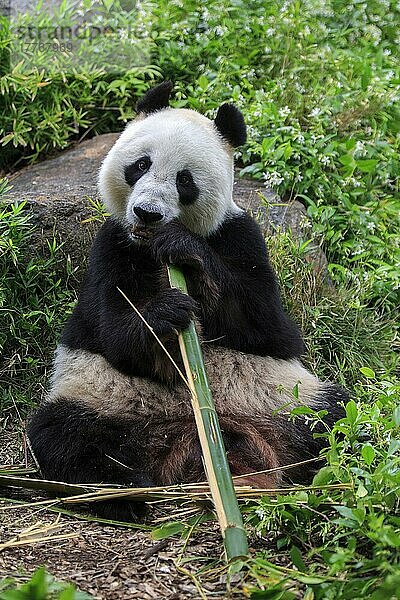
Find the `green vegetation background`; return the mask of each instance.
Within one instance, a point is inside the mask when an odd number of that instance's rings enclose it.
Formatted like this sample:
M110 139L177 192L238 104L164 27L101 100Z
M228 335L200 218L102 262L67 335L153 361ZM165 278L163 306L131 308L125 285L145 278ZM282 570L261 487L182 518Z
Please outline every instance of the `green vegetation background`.
M345 418L327 433L326 464L315 478L315 490L266 499L244 509L249 526L269 543L252 561L247 594L254 598L377 599L400 598L399 436L400 416L396 349L400 276L400 198L399 194L400 104L400 4L391 0L344 1L211 1L205 6L186 0L143 1L134 12L110 0L102 3L116 29L130 29L132 38L143 40L149 52L149 64L124 71L93 66L83 46L77 66L65 71L58 53L48 57L36 48L24 50L20 62L11 59L20 40L3 17L0 30L0 126L1 166L6 172L43 158L87 136L121 129L134 114L135 100L153 83L169 77L175 82L175 106L188 106L211 116L222 101L233 101L244 111L250 137L239 158L243 173L264 181L287 202L295 198L303 202L313 223L308 240L296 243L288 233L267 240L287 307L303 328L308 347L308 364L319 376L332 378L353 390ZM58 333L76 298L76 288L84 266L69 263L56 237L45 256L33 258L28 251L33 227L22 197L17 205L2 204L0 215L0 281L1 419L4 425L17 408L23 416L41 398ZM309 246L322 241L329 263L330 287L315 273L309 261ZM48 25L52 20L39 12L33 16L20 16L22 24ZM77 3L62 3L59 18L73 23ZM111 34L101 39L106 48L116 42ZM319 421L324 414L308 414L311 423ZM332 483L342 484L335 492L323 486ZM7 181L3 180L1 193L6 196ZM82 11L89 3L79 2Z

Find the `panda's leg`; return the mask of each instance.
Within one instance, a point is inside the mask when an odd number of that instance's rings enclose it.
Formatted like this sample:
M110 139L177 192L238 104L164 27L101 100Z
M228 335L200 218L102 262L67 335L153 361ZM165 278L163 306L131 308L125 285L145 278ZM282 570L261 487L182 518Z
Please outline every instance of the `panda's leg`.
M327 443L326 438L316 435L326 432L339 419L343 417L345 412L343 406L348 398L348 393L332 383L318 385L318 394L307 404L317 411L325 410L327 414L323 418L323 422L317 422L315 427L303 416L299 416L293 421L288 414L282 414L278 409L282 404L282 400L277 401L275 410L273 406L258 416L250 416L246 413L229 416L225 414L219 415L219 421L232 474L238 477L238 484L267 488L272 488L291 483L308 483L321 464L317 459L322 449ZM151 448L148 453L152 456L150 463L154 465L152 472L158 485L169 485L182 482L197 482L205 479L201 450L194 418L186 416L179 421L175 420L153 423ZM303 464L311 459L316 461ZM248 477L248 473L257 473Z
M277 469L278 463L276 452L270 442L274 439L273 428L269 426L269 436L265 430L261 434L253 424L249 422L248 417L238 418L228 418L224 416L219 420L229 463L232 474L236 476L271 469L271 473L255 475L250 477L241 477L237 482L243 485L272 488L277 487L280 481L280 475ZM205 475L201 449L196 426L193 418L185 418L178 422L162 423L152 428L153 436L152 450L154 451L154 474L159 485L170 485L183 482L197 482L205 480Z
M33 451L45 478L72 483L97 483L124 484L136 487L146 487L154 484L148 469L146 441L146 433L142 426L131 418L99 413L82 401L60 397L41 404L28 421L27 432ZM104 516L132 520L142 513L143 505L119 501L120 502L95 503L89 506Z

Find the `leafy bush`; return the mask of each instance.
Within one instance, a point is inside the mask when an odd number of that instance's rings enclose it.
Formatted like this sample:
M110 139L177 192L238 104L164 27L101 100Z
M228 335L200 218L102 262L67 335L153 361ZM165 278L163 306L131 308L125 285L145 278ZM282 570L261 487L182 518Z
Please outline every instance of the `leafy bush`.
M20 586L16 585L14 579L6 579L0 582L0 600L88 600L93 597L84 592L79 591L71 584L57 582L46 572L44 568L39 568L32 576L29 581Z
M69 283L69 278L72 274L71 264L62 253L62 246L54 239L48 246L42 257L32 257L30 243L34 229L30 222L30 214L24 202L15 205L2 202L0 206L0 352L2 359L0 375L1 386L0 411L9 406L26 407L39 400L43 392L44 376L51 363L51 355L55 345L55 340L68 313L72 308L75 298L75 293ZM61 280L60 270L67 276ZM6 190L3 182L1 192Z
M129 28L131 37L138 36L140 25L136 14L131 16L131 11L120 8L118 2L111 12L111 2L108 10L104 9L115 32L102 35L98 44L91 44L91 40L82 38L79 45L69 53L64 48L68 42L60 40L60 49L45 36L45 32L54 30L56 26L65 31L76 23L80 13L90 10L90 3L83 1L80 8L75 1L61 3L55 15L40 10L40 3L33 13L22 14L9 26L4 17L0 17L0 56L3 56L0 84L0 139L3 147L0 168L14 168L28 161L35 160L90 135L121 129L122 123L133 117L136 97L144 92L147 80L160 75L159 69L149 64L134 64L122 72L108 64L104 56L95 54L101 51L112 55L112 46L118 43L118 50L121 46L120 31L124 28ZM33 30L30 36L23 35L29 27Z
M327 463L314 478L313 489L275 498L264 498L248 510L248 518L260 536L268 540L271 550L259 553L251 565L251 572L259 587L254 589L251 598L277 598L294 599L300 591L303 597L327 600L357 600L363 598L386 600L399 598L400 582L400 541L398 512L400 507L399 483L400 463L400 434L399 384L389 378L377 379L371 369L363 369L364 381L359 383L355 389L356 400L351 400L346 406L346 417L338 422L327 435L330 445L326 453ZM284 559L284 566L277 565L277 551ZM333 483L338 484L336 488L323 487Z
M324 271L315 268L315 237L302 243L295 241L290 233L281 232L268 238L267 243L272 263L278 275L282 297L287 308L302 330L306 344L308 366L321 377L337 381L350 389L359 379L359 368L367 365L374 370L381 373L388 373L396 368L397 361L394 352L397 341L396 330L397 322L396 313L387 311L383 300L370 305L371 295L369 289L363 290L353 281L340 288L333 287L331 282L327 281Z

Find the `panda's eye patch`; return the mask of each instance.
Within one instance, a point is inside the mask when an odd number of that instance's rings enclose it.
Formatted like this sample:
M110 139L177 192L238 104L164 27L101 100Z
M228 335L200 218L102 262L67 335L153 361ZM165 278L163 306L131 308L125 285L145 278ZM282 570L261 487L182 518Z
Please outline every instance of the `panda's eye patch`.
M148 155L140 158L130 165L124 167L124 172L126 181L131 187L139 180L142 175L148 171L152 163Z
M181 186L186 186L193 182L193 180L190 173L186 171L181 171L183 172L178 173L177 178L178 184L183 185Z
M179 199L182 204L190 204L194 202L198 198L199 194L199 189L195 183L192 175L189 170L185 169L177 173L176 180L176 184L179 195Z

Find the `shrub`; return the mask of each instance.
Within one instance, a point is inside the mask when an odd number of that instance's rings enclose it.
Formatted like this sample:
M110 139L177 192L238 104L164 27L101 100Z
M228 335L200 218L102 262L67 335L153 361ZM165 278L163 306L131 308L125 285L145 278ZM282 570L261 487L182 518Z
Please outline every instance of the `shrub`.
M2 359L0 375L1 387L0 410L16 405L23 409L38 401L42 395L45 382L45 375L51 363L51 355L61 327L75 300L75 293L69 279L72 274L72 265L62 253L62 246L54 239L47 247L47 252L41 257L33 257L31 253L30 241L33 230L30 220L30 214L24 202L13 204L1 202L0 207L0 352ZM61 271L66 274L63 279L59 276ZM4 182L0 191L5 192Z

